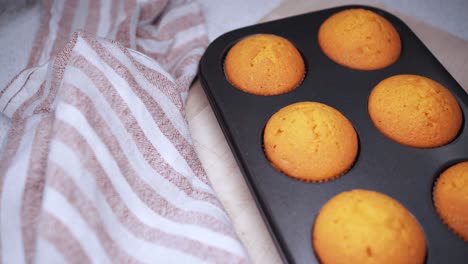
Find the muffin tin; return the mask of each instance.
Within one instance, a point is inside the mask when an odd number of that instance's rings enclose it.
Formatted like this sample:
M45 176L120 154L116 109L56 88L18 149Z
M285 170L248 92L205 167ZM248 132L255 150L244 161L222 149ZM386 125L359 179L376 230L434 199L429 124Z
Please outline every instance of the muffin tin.
M458 136L450 143L441 147L429 149L419 149L402 145L386 137L375 128L367 112L367 102L370 92L377 83L386 78L398 74L418 74L435 80L450 90L459 103L465 119L468 112L468 95L416 36L407 25L390 13L373 7L352 5L328 9L235 30L220 37L210 44L201 60L199 75L206 94L274 240L284 261L291 263L319 263L311 244L312 225L319 210L330 198L341 192L353 189L370 189L389 195L401 203L414 215L424 230L427 242L427 252L426 263L466 263L468 259L468 244L448 229L436 213L432 199L432 187L439 174L451 165L468 159L468 125L465 121ZM262 144L263 130L268 119L282 107L301 101L317 101L335 108L348 118L355 128L359 138L359 152L353 167L341 177L324 183L306 183L287 177L273 167L264 155ZM394 64L380 70L364 71L350 69L334 63L320 50L317 40L318 29L324 20L334 13L349 8L365 8L384 16L399 32L402 43L402 54ZM306 64L306 74L302 83L293 91L277 96L257 96L240 91L229 83L223 72L224 57L231 46L244 37L260 33L267 33L281 36L291 41L301 53Z

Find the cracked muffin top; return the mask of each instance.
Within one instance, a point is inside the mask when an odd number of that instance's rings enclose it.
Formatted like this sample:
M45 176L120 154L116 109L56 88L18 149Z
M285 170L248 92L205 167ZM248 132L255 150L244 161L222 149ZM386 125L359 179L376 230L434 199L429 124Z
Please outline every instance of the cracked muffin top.
M450 91L437 82L422 76L416 75L396 75L383 80L377 84L372 91L369 97L368 104L368 112L374 124L384 135L401 144L413 147L424 148L430 148L444 145L452 141L457 135L462 125L463 121L462 113L457 101Z
M241 90L248 93L258 95L278 95L292 90L298 86L304 77L305 73L305 65L302 56L291 42L284 38L278 36L267 34L258 34L243 39L238 42L228 51L224 65L224 69L227 79L232 85Z
M358 151L358 137L352 125L345 116L335 109L327 105L315 102L300 102L286 106L274 114L268 121L265 128L263 140L265 153L273 166L288 176L304 181L312 181L317 182L330 180L344 174L353 164Z
M325 55L335 62L343 66L360 70L374 70L383 68L392 64L399 58L401 51L401 41L398 33L391 23L381 16L371 11L363 9L349 9L337 13L325 20L319 29L318 38L319 45Z

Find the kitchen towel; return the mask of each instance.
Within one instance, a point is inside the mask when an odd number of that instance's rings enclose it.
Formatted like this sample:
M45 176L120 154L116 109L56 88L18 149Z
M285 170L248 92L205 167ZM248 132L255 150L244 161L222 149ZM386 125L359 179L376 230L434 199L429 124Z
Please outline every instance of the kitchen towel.
M138 0L55 0L44 0L41 5L42 9L41 20L31 50L25 50L29 58L26 67L0 91L0 252L2 263L145 263L248 263L245 251L235 233L231 222L219 202L194 151L184 114L184 105L189 87L196 74L199 60L208 43L203 16L198 4L192 1Z

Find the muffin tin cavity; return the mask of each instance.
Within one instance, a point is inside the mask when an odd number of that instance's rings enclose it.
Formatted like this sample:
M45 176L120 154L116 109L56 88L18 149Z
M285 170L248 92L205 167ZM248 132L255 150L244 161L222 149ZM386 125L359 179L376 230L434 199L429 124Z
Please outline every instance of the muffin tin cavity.
M447 89L458 103L462 117L468 113L468 95L407 26L393 15L379 9L365 6L343 6L247 27L227 33L210 44L200 62L200 79L216 116L249 186L282 257L288 263L319 263L316 253L311 249L312 226L321 208L326 202L339 193L355 189L365 189L388 195L403 205L419 223L425 235L427 251L426 264L447 263L464 263L468 257L468 249L465 241L452 233L441 220L433 206L432 193L435 173L447 168L447 161L468 159L468 122L462 122L457 136L450 143L434 148L417 148L398 143L381 133L371 120L368 110L368 99L374 87L383 80L395 75L410 74L422 76L432 79ZM266 123L279 109L295 103L304 101L317 102L333 107L348 119L358 135L358 152L355 162L345 176L321 183L305 182L288 177L271 165L264 153L263 136ZM370 10L385 18L397 31L403 48L397 60L386 67L373 70L360 70L342 66L329 59L321 50L318 40L319 28L327 18L341 11L354 8ZM241 91L232 85L224 73L224 59L232 46L249 36L269 34L281 37L294 44L307 66L307 74L296 89L274 96L260 96Z

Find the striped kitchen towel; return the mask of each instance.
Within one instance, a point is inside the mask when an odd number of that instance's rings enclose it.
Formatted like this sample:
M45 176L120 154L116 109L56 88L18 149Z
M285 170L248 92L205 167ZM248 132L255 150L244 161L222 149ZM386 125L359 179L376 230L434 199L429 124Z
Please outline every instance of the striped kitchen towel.
M198 3L190 1L142 0L43 0L42 5L42 21L36 34L32 51L27 51L29 59L25 67L0 93L0 241L1 263L248 263L245 250L237 238L231 222L218 200L194 151L184 113L184 105L189 87L196 74L199 60L208 43L202 14Z

